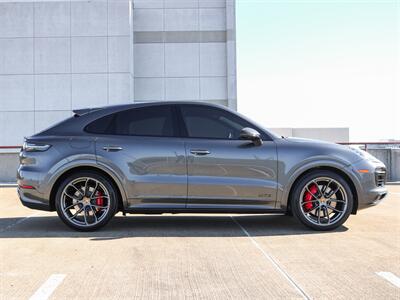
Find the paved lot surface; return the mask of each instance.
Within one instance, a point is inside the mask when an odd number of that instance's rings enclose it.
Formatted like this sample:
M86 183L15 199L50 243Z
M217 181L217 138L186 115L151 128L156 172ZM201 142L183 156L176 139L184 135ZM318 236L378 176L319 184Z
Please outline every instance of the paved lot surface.
M390 195L383 203L351 217L344 226L333 232L321 233L305 229L291 217L271 215L252 216L206 215L118 216L103 230L95 233L80 233L72 231L65 227L54 213L40 212L24 208L18 201L15 188L0 188L1 207L0 214L0 299L27 299L34 295L44 300L48 295L55 299L140 299L174 299L181 298L224 299L228 298L259 299L400 299L400 287L375 273L389 272L400 278L400 186L390 186Z

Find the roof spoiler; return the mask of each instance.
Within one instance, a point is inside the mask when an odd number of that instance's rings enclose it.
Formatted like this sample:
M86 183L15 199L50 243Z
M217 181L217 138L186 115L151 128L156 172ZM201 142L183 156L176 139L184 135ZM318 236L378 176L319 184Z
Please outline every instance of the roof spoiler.
M77 117L81 116L88 113L101 109L101 107L97 107L99 108L89 108L79 109L73 110L74 116Z

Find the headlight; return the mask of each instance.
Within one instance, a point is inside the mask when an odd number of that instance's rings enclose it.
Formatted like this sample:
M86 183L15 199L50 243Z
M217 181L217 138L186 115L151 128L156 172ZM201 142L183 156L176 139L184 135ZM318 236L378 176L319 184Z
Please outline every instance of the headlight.
M359 147L353 146L349 146L350 149L354 152L358 154L361 158L372 161L376 162L380 162L377 158L365 151L358 148Z

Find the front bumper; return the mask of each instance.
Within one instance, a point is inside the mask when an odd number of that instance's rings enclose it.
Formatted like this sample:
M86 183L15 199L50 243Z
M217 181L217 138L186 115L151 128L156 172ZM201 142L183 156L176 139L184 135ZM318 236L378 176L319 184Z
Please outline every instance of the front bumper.
M385 186L385 180L382 181L382 172L387 170L384 164L378 161L365 160L361 160L348 167L349 170L357 180L355 182L356 184L358 205L357 209L363 209L379 204L386 196L388 192Z
M388 192L386 188L387 187L377 187L377 188L370 190L364 192L362 196L363 197L359 197L358 205L358 209L364 209L379 204L386 196Z

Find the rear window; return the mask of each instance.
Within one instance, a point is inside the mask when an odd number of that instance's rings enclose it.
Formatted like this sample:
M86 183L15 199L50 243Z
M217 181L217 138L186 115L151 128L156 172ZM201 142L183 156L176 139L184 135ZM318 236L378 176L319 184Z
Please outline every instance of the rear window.
M88 125L85 130L88 132L92 133L101 134L106 134L109 132L109 128L114 117L114 114L110 115L109 115L96 120Z
M167 106L149 106L151 107L137 108L123 111L106 116L98 119L89 124L86 128L87 132L99 134L120 135L143 136L156 136L171 137L175 136L172 108Z

